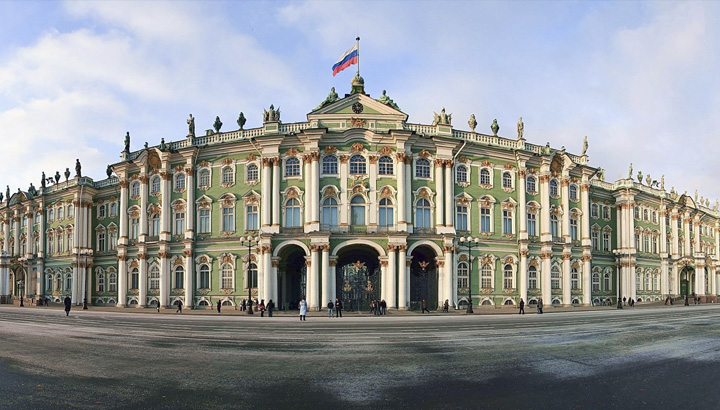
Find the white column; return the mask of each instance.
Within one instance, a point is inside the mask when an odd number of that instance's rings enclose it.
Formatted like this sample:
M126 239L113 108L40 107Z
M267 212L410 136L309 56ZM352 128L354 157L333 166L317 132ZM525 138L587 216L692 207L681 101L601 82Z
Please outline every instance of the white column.
M591 256L588 250L587 254L584 253L582 260L583 262L582 270L583 284L583 304L589 307L592 303L591 296ZM603 280L601 276L601 281Z
M693 248L695 253L699 253L701 251L700 242L701 237L700 224L700 217L697 213L691 222L693 230L694 236L694 241Z
M369 200L368 207L368 226L369 224L368 232L377 232L378 207L378 195L377 188L378 166L377 164L378 156L369 156L369 191L367 195Z
M450 227L454 227L454 220L453 216L454 212L454 184L452 180L453 160L446 160L444 174L445 172L445 226Z
M406 257L407 245L399 245L398 250L398 310L407 310L409 298L408 295L407 290L409 275L408 277L409 266L407 266Z
M171 224L172 210L170 205L172 199L170 193L171 191L172 175L169 170L161 172L161 198L162 200L161 205L160 232L158 236L160 241L171 241ZM163 273L161 268L161 279ZM167 167L167 163L162 165Z
M189 248L184 251L185 259L185 266L184 289L184 307L188 308L192 308L194 304L193 296L194 286L194 271L195 265L192 256L192 252Z
M412 158L409 156L405 158L405 186L407 191L407 195L405 197L406 217L406 221L408 224L408 232L412 233L413 227L413 214L412 202L413 198L412 191L412 185L411 181L412 173L411 164Z
M35 250L39 258L44 258L45 254L45 236L46 236L45 232L46 228L45 215L45 210L41 208L40 213L39 230L38 235L39 233L39 249ZM1 293L1 286L0 291Z
M516 219L518 222L518 239L525 242L528 238L527 226L526 195L526 171L524 167L524 161L522 167L518 173L518 180L516 187L518 206L518 214ZM527 296L521 298L527 302Z
M321 245L320 248L322 252L321 254L322 260L321 272L322 278L322 300L320 298L321 306L326 306L328 300L332 300L334 304L334 298L331 296L333 293L330 288L332 283L332 278L330 277L329 260L329 245Z
M120 202L118 210L120 223L119 232L118 245L128 245L128 215L127 211L128 205L128 182L126 179L122 179L119 184L120 186ZM124 305L125 301L122 302Z
M340 205L339 211L340 215L340 225L347 228L349 224L348 207L348 177L349 173L348 162L348 157L344 155L340 157Z
M571 304L571 271L570 260L571 254L569 253L564 253L563 256L562 271L563 269L562 292L562 303L567 306ZM567 249L568 252L571 250ZM577 273L580 275L580 272Z
M320 306L319 297L319 267L320 267L318 251L317 246L311 248L311 264L310 269L311 275L309 279L308 289L311 290L310 295L309 307L314 310L319 310Z
M84 295L86 295L88 305L92 305L92 297L93 293L92 282L92 276L93 274L91 265L86 264L84 268L85 274L85 281L84 286L85 290ZM39 290L39 283L38 288ZM37 293L40 294L40 292Z
M336 292L337 287L336 278L336 260L330 260L328 267L328 275L330 278L329 283L330 281L328 299L333 300L333 304L338 296Z
M673 209L671 215L671 227L672 235L671 244L672 248L670 251L672 255L673 259L677 259L680 255L679 254L679 241L678 218L680 218L677 209Z
M34 249L33 230L33 218L34 214L31 208L29 206L26 215L26 228L25 226L26 232L26 254L33 254L34 252L33 247Z
M591 262L592 254L590 231L590 208L589 191L590 187L587 175L583 174L581 188L581 207L582 212L581 221L581 230L580 234L583 251L583 263L582 280L583 304L587 306L592 304Z
M435 178L436 194L435 205L436 227L440 227L444 226L444 194L445 192L444 185L443 164L444 160L437 159L435 162Z
M139 242L147 242L148 224L148 217L147 213L148 201L148 177L143 173L140 177L140 217ZM144 306L144 302L140 305Z
M194 224L195 217L195 194L194 171L192 164L188 164L185 169L186 175L186 219L187 223L185 235L185 239L194 239L195 223Z
M570 181L568 176L564 176L561 182L561 201L563 209L562 218L562 235L564 243L571 243L570 235L569 222L570 215L569 198L569 185Z
M445 263L443 279L444 279L443 289L444 293L442 299L442 303L446 298L451 306L456 306L457 304L455 300L456 299L452 293L453 289L453 282L457 282L454 279L454 272L455 272L453 260L453 251L452 247L446 247L444 255L445 257Z
M313 224L313 230L315 231L321 229L319 228L320 190L320 183L319 178L320 174L319 165L319 153L314 151L311 155L311 171L313 184L313 188L310 194L312 209L311 221Z
M159 298L160 306L164 308L168 306L169 300L169 291L170 285L169 281L170 275L170 266L169 259L170 253L166 251L160 251L160 291Z
M20 216L17 212L13 218L14 233L13 236L14 240L13 251L13 255L17 256L21 256L20 253Z
M388 262L386 257L381 257L380 262L381 270L381 274L380 287L381 285L380 294L380 299L386 299L387 290L388 286L388 273L387 275L388 267Z
M387 307L395 309L398 307L397 302L396 293L397 295L397 287L396 270L397 262L396 258L397 254L396 252L398 247L395 245L388 245L388 266L387 270L388 284L388 292L386 292L386 299Z
M279 233L280 221L280 158L276 157L272 159L273 163L273 183L271 188L272 190L272 225L277 228Z
M529 254L528 250L520 251L520 256L518 268L518 274L519 278L518 285L519 292L521 297L525 303L528 303L528 299L527 292L528 288L527 263L527 258Z
M543 300L544 305L550 306L552 301L551 282L551 255L547 254L545 255L541 254L541 293Z
M693 257L692 253L690 252L691 246L691 219L689 214L686 211L683 215L683 228L684 238L684 251L682 256L688 256Z
M314 180L311 174L311 159L310 155L304 155L303 158L303 177L305 184L305 190L306 194L305 197L303 213L304 217L303 218L304 222L303 224L305 232L309 232L309 226L312 220L312 192L315 188L313 184Z
M128 273L127 266L127 259L126 255L118 254L118 270L117 274L118 284L118 290L117 307L125 307L127 302L127 277ZM124 211L123 207L120 209Z
M278 296L279 295L278 290L278 264L279 262L272 259L271 256L271 264L272 286L272 290L270 298L272 299L276 307L279 305Z
M397 202L398 224L398 229L401 231L407 231L406 206L406 192L407 188L405 182L405 167L404 163L405 153L396 153L397 165Z
M705 281L706 270L705 265L698 265L696 271L696 294L699 296L703 296L706 294Z
M261 194L261 224L263 231L270 227L272 223L271 220L271 185L272 161L268 158L263 158L262 165Z
M263 256L263 286L262 293L259 293L259 297L265 300L266 304L272 297L273 287L276 281L272 274L272 250L268 247L263 250L262 258Z
M137 306L139 308L145 307L147 303L147 292L148 286L147 279L148 281L147 268L147 263L146 256L143 249L143 254L139 256L139 302Z

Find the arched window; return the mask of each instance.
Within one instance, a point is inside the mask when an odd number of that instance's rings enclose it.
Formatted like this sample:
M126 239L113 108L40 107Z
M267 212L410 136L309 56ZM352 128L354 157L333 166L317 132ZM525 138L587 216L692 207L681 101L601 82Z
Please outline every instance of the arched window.
M592 249L595 250L599 251L599 233L596 229L591 232L591 241Z
M336 199L331 197L323 199L322 210L322 223L324 227L333 227L338 225L338 204Z
M555 197L559 196L558 191L558 183L556 179L551 179L549 183L549 192L550 196L554 196Z
M62 290L62 279L61 274L58 273L55 277L55 286L54 290L58 292L61 292Z
M234 211L234 206L223 206L222 209L222 232L235 232Z
M426 198L421 198L416 202L415 221L415 227L422 229L427 229L431 227L431 208L430 203Z
M491 180L490 173L489 169L485 168L484 168L480 170L480 184L483 185L491 185Z
M332 155L327 155L323 157L322 164L322 173L325 175L334 175L338 174L338 161L336 156Z
M300 176L300 162L298 158L294 157L291 157L286 159L285 166L285 176L288 177L296 176Z
M46 294L49 293L53 292L53 277L51 274L47 274L46 277L45 292Z
M512 176L510 172L506 171L502 173L502 180L503 188L510 189L512 188Z
M480 209L480 231L486 233L491 232L491 208L482 206Z
M558 214L551 214L550 219L550 224L551 236L554 238L559 238L559 219L557 215Z
M159 289L160 285L160 274L159 269L156 265L151 267L150 271L149 282L149 289Z
M151 182L151 188L150 190L151 194L158 194L160 193L161 185L161 180L160 176L156 175L152 177Z
M71 273L67 273L65 276L65 291L67 292L71 291L72 287L72 275Z
M415 173L416 178L430 178L430 163L428 159L421 158L416 161L415 168L416 168Z
M139 231L139 218L135 217L131 218L131 224L130 239L134 240L138 239Z
M137 267L136 267L131 270L130 281L130 289L138 289L139 287L139 271Z
M246 280L246 284L250 288L257 288L258 284L258 269L256 264L254 263L250 263L248 267L248 274Z
M201 187L209 187L210 185L210 170L206 169L201 169L198 174L198 186Z
M255 201L255 203L247 203L245 209L246 207L246 230L250 231L259 229L259 214L258 205Z
M503 272L503 288L506 289L513 289L514 287L514 278L512 266L510 264L506 264L504 267Z
M393 161L391 157L387 156L381 156L378 162L378 171L379 175L393 175L394 173Z
M222 285L222 289L234 289L234 274L233 276L234 271L232 265L227 263L222 266L221 275Z
M459 202L456 205L456 224L455 228L459 231L468 231L468 207L465 203Z
M106 205L103 204L98 207L98 218L105 218L106 216Z
M572 267L574 268L571 268L571 290L575 290L579 289L579 275L578 270L576 267Z
M659 287L659 276L658 274L654 274L653 277L653 291L657 291L656 292L660 290Z
M611 277L611 273L605 273L604 276L603 281L604 281L603 285L603 289L606 291L608 291L612 290L612 284Z
M599 205L594 203L591 206L591 217L594 218L599 218Z
M389 227L394 225L394 210L392 202L389 198L381 198L379 205L379 220L378 222L379 226Z
M610 239L611 241L610 232L606 230L603 233L603 251L608 252L610 251Z
M97 290L100 294L105 292L105 276L104 272L101 271L97 273Z
M199 273L199 281L198 283L199 289L209 289L210 287L210 269L208 265L204 264L200 266Z
M285 209L285 227L301 227L300 211L301 211L299 200L295 198L291 198L286 202Z
M464 183L468 182L468 178L467 167L463 165L456 167L456 182L460 183Z
M536 214L533 212L528 212L527 217L527 230L529 237L533 237L537 236L536 224Z
M222 168L221 175L221 180L222 184L227 184L225 185L233 184L234 182L234 171L232 167L228 166Z
M561 275L560 268L557 266L553 266L551 269L551 288L554 289L561 289Z
M502 214L503 212L503 234L507 235L511 235L514 233L513 226L514 226L513 221L513 214L512 210L507 209L503 209Z
M362 226L360 225L365 225L365 201L363 197L359 195L355 195L351 200L351 225Z
M649 221L649 213L648 209L644 209L643 212L643 220L645 221Z
M246 170L247 176L247 180L250 181L258 181L259 179L259 170L257 165L255 164L251 164L249 165L248 165Z
M184 190L186 187L186 181L185 174L183 173L177 173L175 179L175 189L178 190Z
M108 287L109 292L117 292L117 274L113 272L108 273Z
M467 289L469 285L468 276L468 265L465 261L461 261L458 265L457 270L457 275L458 285L457 283L458 290L463 289Z
M576 241L578 240L578 219L575 217L571 217L569 220L570 230L570 234L571 240Z
M651 277L650 273L646 273L645 276L645 283L644 288L646 291L650 291L652 290L651 285Z
M64 208L62 205L58 207L57 216L58 214L58 219L60 220L64 219Z
M354 154L350 159L350 174L366 174L366 160L363 156L359 154Z
M110 205L110 216L112 217L117 216L117 202L112 202Z
M642 274L640 273L636 273L636 291L638 291L642 290Z
M483 264L481 270L481 287L484 289L493 289L492 282L492 278L493 270L491 264Z
M526 191L529 193L535 193L536 191L536 180L534 176L528 176L526 180Z
M174 217L175 221L174 226L175 231L174 233L176 236L183 235L185 231L185 213L184 209L180 210L176 210L174 213Z
M174 289L183 289L184 287L184 267L181 265L177 265L174 271Z
M574 184L570 184L569 187L569 198L574 201L578 200L577 190L577 186Z
M593 273L592 278L592 288L593 292L599 292L600 290L600 277L599 273Z
M106 239L106 235L104 231L102 231L98 233L97 238L97 251L99 252L103 252L105 251Z
M159 236L160 230L160 217L159 213L154 213L152 214L151 215L150 220L149 233L148 231L149 236L154 237Z

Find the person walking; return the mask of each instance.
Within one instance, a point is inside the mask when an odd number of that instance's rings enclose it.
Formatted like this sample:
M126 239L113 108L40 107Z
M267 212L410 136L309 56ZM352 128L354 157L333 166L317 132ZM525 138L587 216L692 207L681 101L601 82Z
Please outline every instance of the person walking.
M241 311L246 311L246 300L244 299L242 300Z
M65 296L67 297L64 300L65 310L66 316L69 316L69 313L71 309L71 304L72 304L71 300L69 296Z
M424 314L427 310L427 313L430 313L427 307L427 302L424 298L422 301L422 309L421 313L423 313Z
M525 314L524 307L525 307L525 303L523 299L521 297L519 304L519 314Z
M538 314L542 314L543 312L543 303L542 298L540 298L538 299L537 308L537 312Z
M342 318L342 303L339 298L336 298L335 305L335 317L338 318L338 317Z
M258 307L257 307L261 314L261 317L264 317L265 308L264 299L262 299L258 305Z
M272 317L273 316L272 314L274 307L274 302L270 298L267 305L268 317Z
M332 301L333 300L330 300L327 305L328 311L328 318L332 318L333 316L333 311L334 305Z
M443 312L445 313L449 313L449 301L450 300L446 299L443 306Z
M158 314L160 311L160 303L158 299L156 302L156 310Z
M387 315L387 304L385 300L383 298L380 303L381 312L379 313L382 315Z
M249 314L253 314L253 301L252 299L248 299L247 305L248 313Z
M300 320L302 321L306 321L307 308L307 304L304 295L299 303L300 315Z
M177 304L177 308L176 313L182 313L182 305L183 305L182 301L179 300L175 303Z
M221 313L221 302L219 299L217 302L217 312L220 313Z
M684 304L685 306L689 306L689 300L687 295L685 295L684 298Z

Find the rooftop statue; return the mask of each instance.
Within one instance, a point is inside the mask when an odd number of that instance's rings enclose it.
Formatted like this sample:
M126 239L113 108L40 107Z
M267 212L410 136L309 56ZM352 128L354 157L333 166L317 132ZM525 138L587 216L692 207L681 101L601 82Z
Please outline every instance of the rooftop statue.
M108 178L111 178L112 174L112 169L110 165L108 165L106 169L106 173Z
M129 132L127 132L125 137L124 144L124 152L129 153L130 147L130 137Z
M543 152L545 155L549 155L551 152L551 150L549 142L547 142L545 147L543 151Z
M472 132L474 133L477 125L477 122L474 114L471 114L471 116L468 122L468 124Z
M144 149L148 149L148 143L147 140L144 144Z
M188 136L189 135L193 137L195 137L195 120L191 113L189 116L189 118L187 121L189 132Z
M66 168L65 172L64 173L65 179L66 177L66 182L68 181L71 174L70 170L68 169L70 168Z
M243 113L244 112L240 112L239 116L237 120L237 124L238 124L240 130L242 130L247 120L246 119Z
M522 119L522 117L520 117L518 122L517 125L518 140L523 140L524 138L524 123Z
M644 183L643 182L643 176L642 171L638 171L637 178L640 184Z
M78 178L82 177L81 173L81 169L82 167L80 162L79 159L76 159L76 163L75 167L76 175Z
M384 90L383 89L381 97L377 100L382 103L398 110L400 110L399 106L390 98L386 95L386 90ZM334 93L334 88L333 91Z
M0 194L0 202L4 201L3 200L4 196L1 192Z
M38 191L37 190L31 182L28 190L28 194L29 192L30 196L34 197L38 195Z
M695 202L697 203L698 197L698 192L696 188L695 192L694 197Z
M718 200L717 198L715 204L713 208L714 211L718 211L718 209L720 205L719 201Z
M597 175L598 180L603 181L604 181L604 169L602 168L598 168Z
M492 132L493 132L493 136L497 136L497 134L499 130L499 126L496 119L494 119L490 127Z
M632 179L633 167L632 163L630 163L628 177L628 179Z
M665 174L661 175L660 185L660 189L663 190L664 190L664 175Z
M44 189L46 186L46 176L44 171L42 172L41 183L41 187Z
M588 147L588 138L589 137L585 136L583 142L582 156L586 155L586 154Z
M649 187L651 185L652 181L650 174L647 174L646 179L646 183Z
M60 180L61 176L59 172L60 171L56 171L56 173L54 177L55 179L55 184L58 184Z
M159 148L161 151L165 151L167 148L167 146L165 142L164 138L161 138L161 142Z
M443 107L440 114L436 113L434 113L434 120L432 125L451 125L451 118L452 114L446 114L445 109L444 107Z
M325 106L335 102L339 100L339 96L336 92L334 87L332 87L330 92L328 95L314 110L317 110Z
M10 199L10 189L8 184L6 187L6 197L9 202Z
M214 123L213 126L215 130L215 131L217 134L220 130L223 124L220 119L217 115Z
M271 103L269 110L264 110L263 117L263 121L264 123L271 122L280 122L280 111L278 107L277 111Z

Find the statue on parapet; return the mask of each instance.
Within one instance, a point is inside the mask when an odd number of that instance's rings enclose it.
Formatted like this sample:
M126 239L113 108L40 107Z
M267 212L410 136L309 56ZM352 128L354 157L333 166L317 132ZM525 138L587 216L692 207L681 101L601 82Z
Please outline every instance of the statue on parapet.
M400 110L399 106L390 98L386 95L386 90L383 90L381 96L378 100L378 101L395 109Z
M434 120L432 124L433 126L438 125L451 125L451 120L452 114L446 114L446 113L444 106L441 111L441 113L434 113Z
M44 189L46 188L46 176L44 171L42 172L41 181L41 188Z
M240 112L239 116L236 122L237 122L238 125L240 130L242 130L247 120L246 119L243 113L244 112Z
M191 113L187 122L190 136L195 137L195 120Z
M497 119L494 119L490 127L492 132L493 132L493 136L497 136L498 132L500 128L497 122Z
M640 184L644 183L643 182L643 176L642 171L638 171L637 176L637 178Z
M165 142L164 138L161 138L161 142L159 148L161 151L165 151L167 148L167 146Z
M9 202L10 196L10 189L8 184L6 187L6 197Z
M588 138L589 137L585 136L583 142L582 156L585 156L588 149Z
M599 167L596 175L597 175L598 180L603 181L604 181L605 176L604 175L604 169Z
M664 175L665 174L661 175L660 185L660 189L663 190L664 190Z
M67 183L71 174L70 169L69 171L69 167L67 167L64 173L65 179L66 177L66 181Z
M551 154L551 150L549 142L547 142L545 147L544 148L543 153L544 155L548 155Z
M472 132L474 133L477 125L477 121L475 115L473 114L471 114L471 116L468 122L468 124Z
M339 97L337 93L336 92L334 87L332 87L330 92L326 98L326 99L321 102L314 110L314 111L319 109L325 106L335 102L338 101Z
M216 133L220 133L219 132L223 124L220 119L217 115L213 125L214 128Z
M79 160L80 159L76 159L75 172L76 170L76 177L80 178L82 177L81 172L81 164Z
M4 194L0 192L0 202L2 202L4 198Z
M269 109L270 110L264 110L263 117L263 121L264 123L271 122L280 122L280 109L275 109L273 104L272 106L272 103Z
M633 169L633 165L634 164L630 163L629 168L628 179L632 179Z
M130 137L129 132L127 132L124 141L124 151L125 153L129 153L130 147Z
M645 180L647 185L650 186L652 185L652 179L650 175L651 174L647 174L646 178Z
M522 117L520 117L518 122L517 124L517 128L518 140L523 140L524 138L524 123L522 119Z
M58 184L60 180L61 176L59 172L60 171L56 171L56 173L54 177L55 181L55 184Z
M28 189L28 192L31 197L34 197L38 195L38 191L37 190L31 182L30 185Z
M111 178L112 176L112 172L113 172L111 167L109 164L106 169L107 178Z

